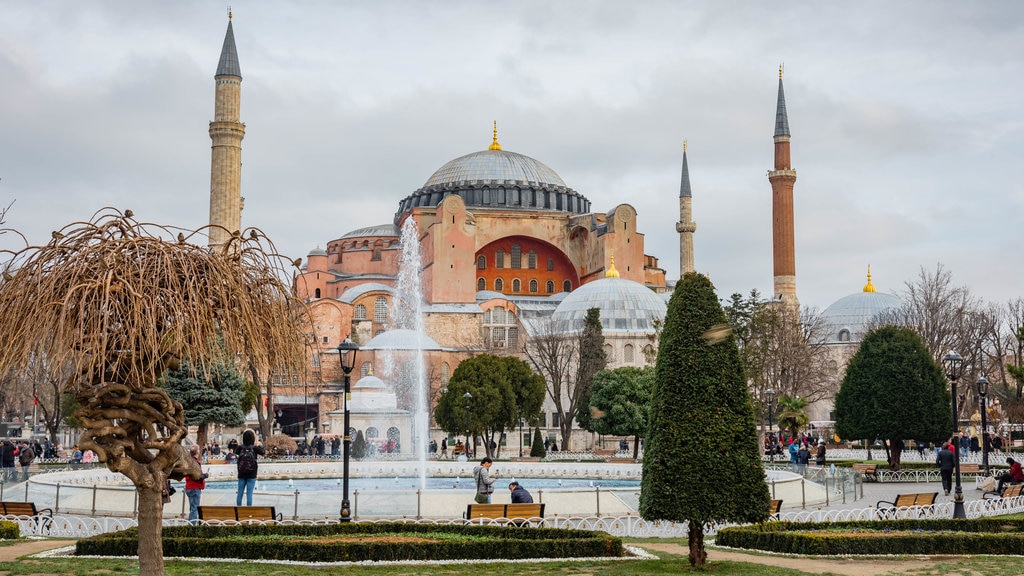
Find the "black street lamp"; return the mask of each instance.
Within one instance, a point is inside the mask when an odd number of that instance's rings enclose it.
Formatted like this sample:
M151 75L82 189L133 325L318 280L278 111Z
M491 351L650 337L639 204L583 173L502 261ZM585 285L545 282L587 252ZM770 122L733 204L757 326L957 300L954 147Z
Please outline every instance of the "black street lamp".
M768 400L768 429L770 460L770 464L774 466L775 442L772 441L773 415L774 407L773 403L775 392L772 388L768 388L764 392Z
M470 427L470 403L473 397L470 392L467 391L463 396L465 400L466 420L466 441L464 453L468 461L469 456L470 444L469 445Z
M520 418L519 424L520 430L520 436L519 457L522 458L523 456L523 446L525 442L525 437L524 439L523 433L524 419Z
M959 431L957 399L957 381L961 375L964 362L963 357L956 352L951 350L943 357L942 362L945 373L951 384L953 421L955 429ZM960 458L960 449L959 442L954 434L955 478L955 488L953 518L966 518L961 481Z
M989 382L985 376L981 375L976 383L978 393L980 400L982 431L982 464L987 476L989 469L988 451L989 443L989 437L987 427L987 397Z
M341 368L344 374L344 420L343 443L343 498L341 503L340 516L340 522L349 522L352 518L349 496L349 467L351 446L349 401L350 391L350 374L355 365L356 355L359 349L358 345L346 337L337 347Z

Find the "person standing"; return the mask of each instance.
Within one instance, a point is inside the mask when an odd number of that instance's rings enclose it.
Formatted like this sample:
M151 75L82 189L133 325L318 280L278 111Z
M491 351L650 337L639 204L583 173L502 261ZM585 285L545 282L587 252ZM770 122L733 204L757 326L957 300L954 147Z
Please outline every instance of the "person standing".
M17 475L15 470L16 452L16 446L8 440L4 440L3 443L2 466L3 470L3 480L6 482L15 480Z
M819 440L815 457L815 462L817 466L824 466L826 462L826 446L824 440Z
M247 429L243 432L242 443L236 446L237 485L236 506L242 506L243 493L246 498L246 506L252 506L252 497L258 472L257 456L265 454L263 447L257 444L255 434L252 430Z
M511 503L515 504L518 503L533 503L533 499L531 494L517 482L515 480L508 485L511 492Z
M491 496L493 492L493 484L498 476L491 477L489 471L492 465L492 459L488 457L484 457L479 465L474 468L473 473L475 481L476 489L475 502L482 504L487 504L491 503Z
M441 444L441 451L440 456L442 459L446 459L448 455L448 448L447 437L443 437Z
M21 464L23 481L27 482L29 478L29 469L33 460L34 460L36 455L35 452L27 442L21 444L18 459L20 466Z
M802 443L797 453L797 472L802 475L805 475L810 459L810 451L806 443Z
M205 481L208 476L205 472L200 475L200 480L193 480L191 476L185 476L185 494L189 504L189 523L195 525L198 521L198 509L201 499L201 492L205 487ZM189 451L191 457L196 463L201 465L201 455L199 445L192 445Z
M945 495L948 496L952 488L952 476L956 462L956 458L951 448L949 443L944 443L936 458L936 464L938 465Z
M965 460L970 452L971 443L970 439L965 431L960 433L959 444L959 456L961 460Z

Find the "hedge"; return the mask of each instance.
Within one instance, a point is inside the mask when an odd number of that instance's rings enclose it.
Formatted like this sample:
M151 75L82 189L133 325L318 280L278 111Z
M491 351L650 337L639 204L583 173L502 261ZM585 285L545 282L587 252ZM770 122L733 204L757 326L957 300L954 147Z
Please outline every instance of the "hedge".
M17 522L4 520L0 522L0 539L7 540L11 540L19 538L20 534L20 529Z

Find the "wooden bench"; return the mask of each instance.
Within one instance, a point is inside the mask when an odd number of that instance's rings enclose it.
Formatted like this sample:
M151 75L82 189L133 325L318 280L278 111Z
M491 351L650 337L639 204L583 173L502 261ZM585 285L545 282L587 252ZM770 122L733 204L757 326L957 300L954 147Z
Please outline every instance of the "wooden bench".
M779 499L774 499L770 501L769 514L770 512L770 519L778 519L778 514L780 513L783 500Z
M245 523L281 521L284 515L276 512L274 506L198 506L199 519L205 521L216 521L224 523Z
M5 516L29 517L37 520L39 531L47 531L52 523L52 510L48 508L42 509L38 509L33 502L9 502L5 501L0 503L0 515Z
M1024 484L1010 484L1004 488L1002 494L995 490L985 492L982 497L983 499L994 498L992 499L1005 498L1021 497L1022 488L1024 488Z
M467 505L467 509L464 517L468 523L478 519L482 525L485 520L504 520L516 525L523 525L532 520L543 519L545 505L541 503L493 504L474 504Z
M895 501L880 501L876 503L876 507L880 515L894 515L895 510L902 508L906 508L915 506L920 507L926 507L934 505L938 492L933 492L929 493L921 493L899 494L896 496ZM889 504L893 508L882 508L881 504ZM921 516L925 512L921 510Z
M858 463L852 465L852 469L862 474L867 479L871 479L878 482L877 469L877 464L864 464Z
M975 463L961 463L960 466L960 471L962 475L978 475L984 473L979 464Z

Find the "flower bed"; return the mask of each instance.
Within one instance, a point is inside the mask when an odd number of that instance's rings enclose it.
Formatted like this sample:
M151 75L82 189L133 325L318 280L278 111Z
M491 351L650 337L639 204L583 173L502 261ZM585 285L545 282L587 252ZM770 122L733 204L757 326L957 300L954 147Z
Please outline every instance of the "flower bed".
M1024 555L1024 520L1001 518L978 518L974 519L938 519L834 522L830 523L776 522L722 529L717 534L716 543L724 546L808 555L970 554Z
M311 562L487 559L614 557L624 554L621 539L602 532L562 529L396 523L350 523L344 524L294 525L183 526L163 528L163 552L166 557L195 557L287 560ZM76 555L129 556L137 554L138 542L137 528L106 534L77 541Z

